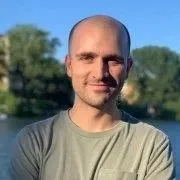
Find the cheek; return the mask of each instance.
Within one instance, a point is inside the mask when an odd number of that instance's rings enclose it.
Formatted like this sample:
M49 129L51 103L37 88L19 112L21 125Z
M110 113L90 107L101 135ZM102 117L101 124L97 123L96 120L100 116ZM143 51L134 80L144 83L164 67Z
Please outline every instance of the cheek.
M124 79L125 79L126 75L125 74L126 70L125 72L125 67L121 67L123 66L116 68L115 68L111 70L111 76L113 76L116 80L117 81Z
M84 80L88 75L88 69L83 66L79 66L75 65L77 66L73 66L72 71L72 79L76 79L79 81L77 82L76 83L80 82L80 81L84 81Z

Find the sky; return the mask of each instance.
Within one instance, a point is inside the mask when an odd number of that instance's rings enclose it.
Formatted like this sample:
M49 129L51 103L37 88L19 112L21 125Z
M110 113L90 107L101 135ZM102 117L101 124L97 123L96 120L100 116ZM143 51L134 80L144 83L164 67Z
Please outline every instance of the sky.
M131 35L132 49L139 48L148 45L166 46L180 54L180 0L153 0L149 1L139 0L101 0L64 0L66 1L55 0L1 0L0 7L1 7L0 14L0 34L4 33L16 24L34 24L50 33L52 37L58 37L60 40L62 45L58 49L56 55L58 59L63 60L67 52L67 41L69 32L72 26L81 19L91 15L102 14L111 16L117 19L126 25Z

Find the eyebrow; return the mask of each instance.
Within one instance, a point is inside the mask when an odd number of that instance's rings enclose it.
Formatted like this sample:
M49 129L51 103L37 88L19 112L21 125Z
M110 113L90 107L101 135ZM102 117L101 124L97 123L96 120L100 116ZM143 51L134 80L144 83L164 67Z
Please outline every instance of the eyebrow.
M97 57L99 55L93 52L82 52L78 54L76 54L76 57L80 57L87 56Z
M104 56L104 59L118 59L120 61L124 61L124 57L116 54L112 54Z
M105 59L111 59L112 58L117 59L122 61L123 60L124 62L124 57L120 55L114 54L108 54L110 55L106 55L102 58ZM99 55L97 53L91 52L82 52L78 54L76 54L76 57L80 57L87 56L97 57Z

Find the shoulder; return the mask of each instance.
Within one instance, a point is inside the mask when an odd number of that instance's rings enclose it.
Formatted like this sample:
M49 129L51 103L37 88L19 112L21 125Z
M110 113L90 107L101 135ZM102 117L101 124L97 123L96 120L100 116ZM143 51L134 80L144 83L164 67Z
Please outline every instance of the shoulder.
M161 130L152 125L149 124L139 120L129 114L125 112L123 113L123 118L124 122L126 122L129 132L130 131L134 134L132 135L142 140L143 139L149 140L153 141L157 143L158 142L162 142L164 141L169 142L169 138L167 134L166 134Z
M62 130L63 131L65 124L65 118L66 111L61 111L60 113L50 118L27 125L18 133L15 140L16 144L20 144L20 145L28 147L32 146L37 148L39 150L44 150L49 144L57 133Z
M138 151L142 153L142 157L144 154L144 159L146 159L146 157L149 157L149 162L153 162L153 160L157 162L157 158L160 161L168 162L172 164L173 164L173 160L171 143L169 138L167 134L164 133L164 132L157 128L144 122L142 122L133 117L126 113L125 118L125 126L124 131L125 141L130 143L132 148L133 146L133 150L134 152L134 147L138 149Z
M19 134L23 133L27 132L37 134L47 135L47 133L53 130L56 125L60 126L61 128L64 123L66 111L61 111L61 112L54 116L47 119L41 121L35 122L29 125L27 125L23 128ZM58 125L61 124L61 126Z

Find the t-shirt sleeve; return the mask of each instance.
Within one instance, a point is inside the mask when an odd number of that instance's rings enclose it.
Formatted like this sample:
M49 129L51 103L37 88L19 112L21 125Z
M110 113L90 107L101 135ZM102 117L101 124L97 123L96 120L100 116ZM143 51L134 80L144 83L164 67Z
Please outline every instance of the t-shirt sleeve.
M39 151L39 144L37 138L33 132L29 130L28 126L27 126L19 132L16 138L12 148L10 160L9 171L9 179L12 180L38 180L39 174L39 164L40 160Z
M155 142L154 147L154 148L150 157L145 180L175 180L175 168L172 151L171 144L168 137L164 134L163 133L159 135L158 135Z

